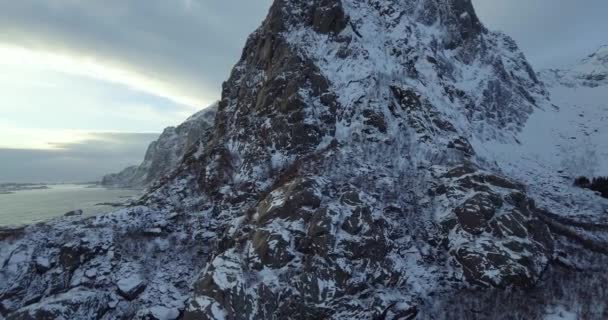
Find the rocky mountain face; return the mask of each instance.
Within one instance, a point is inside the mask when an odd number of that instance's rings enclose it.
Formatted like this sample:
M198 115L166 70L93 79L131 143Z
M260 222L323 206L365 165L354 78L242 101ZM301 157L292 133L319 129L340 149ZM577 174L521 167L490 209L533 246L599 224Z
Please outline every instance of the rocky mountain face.
M527 175L538 163L525 139L532 127L539 127L534 116L554 108L543 85L513 41L505 35L488 31L480 22L469 0L276 0L262 26L251 35L223 90L213 126L201 144L189 150L171 174L153 184L137 206L97 218L67 218L44 224L1 232L0 311L7 319L54 318L89 319L540 319L572 313L582 319L597 319L608 315L606 307L605 272L608 223L600 208L608 208L604 199L586 190L561 198L571 185L553 166L543 171L543 179Z
M102 185L107 187L130 188L145 188L155 181L168 174L177 167L188 150L196 146L200 143L201 137L205 137L213 125L213 123L217 109L217 105L215 104L200 111L189 118L183 123L176 127L169 127L165 129L158 139L150 144L145 155L144 161L138 166L129 167L118 173L104 176L102 180Z

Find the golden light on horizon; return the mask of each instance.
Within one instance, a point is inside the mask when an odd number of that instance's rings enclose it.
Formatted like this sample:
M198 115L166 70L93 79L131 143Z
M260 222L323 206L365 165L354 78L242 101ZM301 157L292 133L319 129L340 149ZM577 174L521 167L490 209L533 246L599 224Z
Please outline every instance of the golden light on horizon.
M205 106L209 105L215 101L215 97L203 98L189 95L168 82L150 75L139 73L116 63L104 61L92 56L81 56L68 53L59 53L34 50L22 47L0 44L0 68L4 65L15 67L39 68L41 70L51 71L70 75L83 77L123 85L129 89L165 98L176 103L189 107L194 111L198 110Z

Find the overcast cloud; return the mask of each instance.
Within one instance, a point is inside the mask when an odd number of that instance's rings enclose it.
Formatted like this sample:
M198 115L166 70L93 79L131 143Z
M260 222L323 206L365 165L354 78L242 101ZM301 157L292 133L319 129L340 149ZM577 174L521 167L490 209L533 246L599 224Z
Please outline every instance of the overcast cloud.
M89 139L73 143L59 143L54 146L58 149L46 150L24 149L0 149L0 182L84 182L99 181L102 176L128 166L140 164L143 160L148 144L157 138L157 134L135 134L95 133Z
M188 115L218 99L222 82L228 77L231 68L238 59L247 36L260 24L271 4L271 0L31 0L0 0L0 97L0 152L0 181L19 180L20 176L36 180L87 180L140 161L147 143L154 137L149 134L133 135L128 132L161 132L164 126L177 124ZM569 65L581 59L603 44L608 44L607 0L473 0L483 22L491 29L504 31L515 39L536 69ZM126 141L111 139L86 140L81 137L64 140L53 140L54 136L63 137L72 133L66 130L122 132ZM20 150L49 146L58 141L68 144L63 151ZM31 53L34 66L28 61L10 62L16 57L18 61L23 56L14 47L22 48ZM30 132L41 132L36 137L24 133Z
M535 69L550 68L558 68L571 65L586 57L602 45L608 44L608 1L604 0L473 0L475 7L484 23L491 29L503 31L515 39L530 61Z
M0 43L10 43L38 50L55 52L73 56L88 57L118 68L131 70L140 75L161 81L178 95L184 95L198 102L199 109L218 99L222 81L226 79L232 65L236 62L248 34L256 28L265 15L270 4L269 0L235 0L231 1L205 0L86 0L0 0Z

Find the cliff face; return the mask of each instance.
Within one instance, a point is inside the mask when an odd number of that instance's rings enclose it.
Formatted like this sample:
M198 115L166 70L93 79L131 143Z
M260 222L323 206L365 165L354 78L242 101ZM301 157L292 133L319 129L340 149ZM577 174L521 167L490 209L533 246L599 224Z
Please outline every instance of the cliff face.
M176 168L181 161L183 157L190 148L197 146L213 125L213 123L217 109L217 105L213 105L189 117L185 122L176 127L169 127L165 129L158 139L150 144L146 152L144 160L139 166L135 166L129 167L118 173L104 176L101 184L107 187L130 188L145 188L157 180L166 175Z
M262 26L249 37L241 57L224 86L215 121L203 143L189 150L171 174L153 184L138 206L98 218L67 220L5 232L6 249L0 250L5 266L0 274L4 315L22 317L46 313L68 317L188 319L460 319L541 318L571 307L588 308L593 316L607 312L602 308L590 309L608 297L600 287L587 299L570 299L607 278L596 268L605 263L607 220L588 211L605 203L584 191L560 200L559 188L566 185L557 172L546 170L548 184L533 183L535 163L523 139L536 114L552 108L547 92L513 41L504 35L486 30L477 18L470 0L276 0ZM518 157L502 157L507 149ZM593 206L578 206L586 198ZM86 231L87 237L66 230Z

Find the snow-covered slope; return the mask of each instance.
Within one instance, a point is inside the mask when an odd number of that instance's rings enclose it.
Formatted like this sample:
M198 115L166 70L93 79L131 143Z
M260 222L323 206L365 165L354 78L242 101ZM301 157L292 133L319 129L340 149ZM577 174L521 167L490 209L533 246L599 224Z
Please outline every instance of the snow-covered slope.
M553 143L563 146L564 154L571 154L570 159L561 157L565 165L564 171L571 176L581 175L590 176L608 176L608 55L608 46L602 46L598 50L569 69L557 70L545 70L541 72L540 76L547 86L551 94L552 100L556 107L555 118L552 128L559 140L555 139ZM575 154L579 157L571 157Z
M600 198L583 190L573 197L578 201L586 197L586 206L559 196L567 186L556 171L542 168L527 143L536 117L553 108L547 91L513 41L503 34L490 32L479 22L470 0L276 0L262 26L251 35L223 90L215 121L205 143L191 149L169 175L153 184L137 206L105 217L61 219L50 223L2 232L0 283L1 314L15 319L47 315L66 318L225 319L542 319L562 310L571 310L585 320L608 315L606 290L597 284L608 280L605 272L608 223L593 208L602 206ZM543 180L556 190L542 191ZM589 215L572 219L580 209Z
M183 123L176 127L169 127L165 129L158 139L150 144L148 148L143 162L138 166L129 167L118 173L104 176L102 180L102 185L109 187L130 188L144 188L170 172L177 167L188 150L199 143L201 138L213 125L214 118L217 110L217 103L198 112L190 117Z
M608 47L604 46L597 51L570 68L543 70L539 74L550 94L552 104L539 109L534 112L519 135L517 144L502 144L478 142L478 149L488 154L484 155L495 161L505 172L528 185L530 190L541 204L552 211L564 215L581 215L594 216L608 210L608 201L600 199L591 191L583 190L573 186L574 179L579 176L595 177L608 175Z

